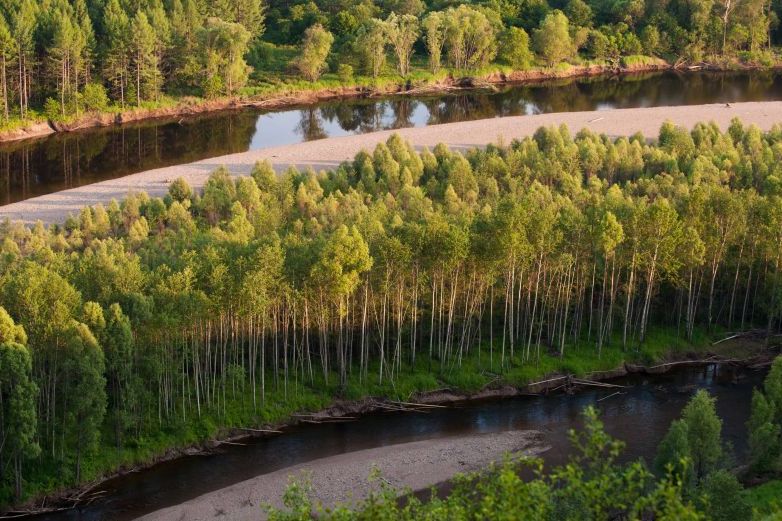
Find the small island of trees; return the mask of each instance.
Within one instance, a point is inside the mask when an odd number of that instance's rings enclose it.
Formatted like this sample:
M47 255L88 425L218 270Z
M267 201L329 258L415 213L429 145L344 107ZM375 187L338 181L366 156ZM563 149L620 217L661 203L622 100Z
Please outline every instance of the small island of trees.
M615 139L583 131L573 136L566 128L541 128L531 138L477 150L455 151L443 145L418 152L397 136L328 172L289 170L278 176L267 162L256 164L251 176L234 178L224 169L216 170L197 193L182 178L172 182L165 198L133 193L122 201L88 208L59 225L0 225L0 440L0 480L3 503L92 478L120 465L145 461L167 449L214 437L221 428L274 424L298 410L324 407L335 397L394 396L449 386L470 391L498 381L519 385L554 372L576 373L613 368L627 361L652 362L675 350L700 350L725 331L753 330L770 335L780 331L782 236L782 127L765 133L735 121L725 133L709 123L689 131L665 124L653 145L640 135ZM779 414L766 412L763 439L779 442Z

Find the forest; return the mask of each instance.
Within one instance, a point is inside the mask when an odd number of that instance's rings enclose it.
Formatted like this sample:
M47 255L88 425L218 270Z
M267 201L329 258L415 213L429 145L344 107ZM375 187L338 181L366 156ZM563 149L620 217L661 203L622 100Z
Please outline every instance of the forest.
M537 67L552 71L575 65L604 64L629 67L658 63L660 57L671 63L747 64L766 67L779 61L771 47L780 41L779 20L782 2L773 0L477 0L471 2L442 0L294 0L247 0L225 1L186 0L2 0L0 8L0 110L5 129L43 118L55 123L88 114L167 106L174 102L279 92L316 85L326 73L332 86L376 85L384 81L403 85L420 78L441 79L449 74L462 75L488 70L522 71Z
M257 163L251 176L235 177L219 168L198 193L182 179L173 180L164 198L137 193L120 202L87 208L61 225L3 223L0 227L0 480L3 502L92 478L123 464L147 460L166 450L215 436L223 427L271 424L298 410L325 407L334 397L391 396L405 398L412 392L450 386L470 390L499 380L518 385L556 371L574 373L614 368L626 360L655 361L679 344L688 349L707 346L711 337L742 329L777 334L782 316L782 126L765 133L736 121L724 133L712 124L698 124L691 132L666 123L653 144L640 135L615 139L583 131L573 136L566 128L541 128L531 138L474 150L416 150L397 136L328 172L289 170L279 176L268 163ZM780 442L778 429L767 436Z

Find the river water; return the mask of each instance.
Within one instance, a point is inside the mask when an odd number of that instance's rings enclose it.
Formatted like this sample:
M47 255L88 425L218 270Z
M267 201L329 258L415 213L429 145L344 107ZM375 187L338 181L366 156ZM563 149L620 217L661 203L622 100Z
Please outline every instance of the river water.
M358 99L328 102L314 106L278 111L242 110L221 112L179 119L155 120L119 126L52 135L42 139L0 144L0 206L44 194L163 166L186 163L205 158L316 139L381 130L496 117L554 112L750 101L782 100L782 72L667 72L571 79L502 87L496 91L464 91L438 96Z
M160 464L149 469L113 479L105 484L106 497L88 506L54 515L38 516L37 520L126 521L165 507L178 504L203 494L262 474L320 458L368 448L442 437L513 430L537 429L544 433L545 442L552 447L544 456L549 466L565 462L570 451L567 431L581 425L581 410L592 403L598 407L608 433L626 442L628 447L622 459L653 458L658 444L670 425L696 390L706 389L717 398L718 413L723 420L723 438L732 445L739 460L746 450L746 422L749 416L752 389L761 384L766 372L711 365L699 368L680 368L663 375L650 376L632 375L613 381L628 387L617 395L615 389L587 389L574 395L529 396L465 403L424 413L377 413L364 416L354 422L310 425L288 429L281 435L248 441L245 446L226 446L220 454L186 457Z

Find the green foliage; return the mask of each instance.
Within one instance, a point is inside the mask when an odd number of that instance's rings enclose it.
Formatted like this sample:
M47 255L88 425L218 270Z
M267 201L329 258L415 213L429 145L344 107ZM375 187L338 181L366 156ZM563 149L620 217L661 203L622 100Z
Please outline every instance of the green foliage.
M158 57L155 52L157 36L145 13L139 9L132 19L130 25L130 54L133 68L135 93L137 106L140 106L143 99L156 99L160 91L162 79Z
M354 70L352 66L348 64L338 64L337 74L341 83L344 85L349 85L353 82L354 74Z
M560 11L556 11L546 16L534 33L535 48L549 67L553 66L570 58L574 52L574 45L569 32L569 22L566 16Z
M85 86L81 95L81 101L86 111L102 112L108 109L110 102L106 89L102 84L96 83L90 83Z
M48 98L44 104L44 109L43 111L45 116L49 121L58 122L64 120L62 104L57 100L52 98Z
M489 19L484 11L464 5L450 8L444 12L443 24L444 28L444 43L451 65L457 69L478 69L485 66L493 60L497 53L497 29Z
M301 53L296 62L296 66L301 74L309 81L316 81L320 76L326 66L326 60L334 40L333 35L318 24L316 24L306 30L302 44Z
M760 473L777 472L782 471L782 357L777 357L765 381L763 390L755 390L753 394L751 416L747 426L749 433L750 464L753 471Z
M699 390L688 403L682 412L682 417L672 423L666 436L659 446L655 464L658 475L670 475L683 485L683 489L689 497L696 497L710 520L748 520L752 518L751 507L745 499L743 487L734 475L724 468L726 453L721 437L721 421L716 414L715 401L705 390Z
M218 18L208 17L202 27L198 27L195 34L200 56L200 65L203 70L201 81L202 90L207 98L213 98L223 94L232 95L246 83L249 75L249 67L243 58L252 35L239 23L228 22Z
M26 344L27 339L23 329L15 324L4 308L0 307L0 432L3 442L0 448L0 483L12 477L14 498L19 501L23 496L23 486L22 463L26 460L37 457L40 451L36 438L37 421L35 404L38 394L38 388L32 377L32 358Z
M397 58L397 63L398 71L401 76L407 76L410 71L410 62L413 51L413 47L417 40L420 34L418 18L412 14L404 14L398 15L393 11L384 24L385 32L390 44L393 48Z
M443 47L445 39L445 28L444 17L441 12L432 12L427 15L423 22L424 38L429 56L429 66L432 73L437 74L441 68Z
M770 521L777 520L782 508L782 480L776 480L746 489L744 493L746 500L750 505L756 514L756 518Z
M685 486L687 490L692 490L695 484L695 476L693 471L689 438L688 424L683 420L675 420L671 425L666 435L658 447L654 465L658 475L670 474Z
M174 201L183 202L192 198L193 193L192 189L185 179L180 177L173 181L169 186L169 194Z
M275 173L269 162L255 164L251 176L241 177L219 168L198 192L176 179L163 199L134 193L122 202L85 209L59 226L0 226L0 297L11 321L0 318L2 341L23 344L20 325L28 338L34 383L48 399L36 400L36 439L43 450L38 458L24 459L28 493L92 478L120 464L149 459L169 448L217 435L221 428L280 421L299 409L324 407L335 397L391 396L406 401L412 393L450 386L474 391L499 382L520 386L559 372L580 375L617 368L625 362L650 364L708 346L726 330L778 327L780 309L775 292L782 222L775 154L782 139L780 128L766 133L734 123L726 133L708 124L687 132L666 124L656 145L640 137L612 139L585 131L573 136L564 128L547 128L507 146L457 152L442 145L419 153L397 136L331 171ZM657 468L682 483L689 493L726 461L712 399L698 394L668 437ZM752 458L766 461L778 423L779 371L776 364L753 413ZM736 356L747 356L751 344L723 342L719 348ZM614 446L607 452L586 466L613 460ZM662 486L652 503L670 498L670 488ZM13 495L11 482L3 482L4 498Z
M710 519L714 521L748 521L752 519L752 508L745 498L743 486L738 481L735 476L726 470L722 469L709 475L705 480L702 487L706 500L705 511Z
M528 34L521 28L512 27L507 31L503 37L500 49L500 58L506 63L516 70L525 70L531 67L534 62L534 56L530 48L530 42Z
M689 458L691 459L696 480L700 481L719 468L725 455L721 437L722 421L716 414L715 400L705 390L699 390L682 411L682 420L687 427L687 435L689 450Z
M388 42L385 24L381 21L376 19L371 19L359 29L355 43L355 51L360 58L366 73L370 74L373 78L377 78L383 70L387 58L386 49Z

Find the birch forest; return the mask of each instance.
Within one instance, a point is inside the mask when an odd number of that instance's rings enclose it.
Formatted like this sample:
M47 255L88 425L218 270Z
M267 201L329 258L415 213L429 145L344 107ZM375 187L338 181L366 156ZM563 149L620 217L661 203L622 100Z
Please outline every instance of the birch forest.
M618 139L560 128L540 128L531 139L474 150L416 150L397 136L329 171L295 170L275 174L268 162L255 165L251 176L235 177L222 168L212 173L203 189L195 191L182 179L172 181L164 198L135 194L122 201L86 209L59 226L4 224L0 228L0 497L9 502L48 487L87 480L108 466L212 435L219 426L260 426L314 403L312 396L353 397L374 393L399 394L401 382L415 376L413 386L432 388L468 370L522 380L543 372L549 363L576 355L594 360L640 353L658 331L693 343L711 334L750 330L779 332L782 247L782 126L766 133L735 121L726 132L704 123L690 131L665 124L654 142L639 136Z

